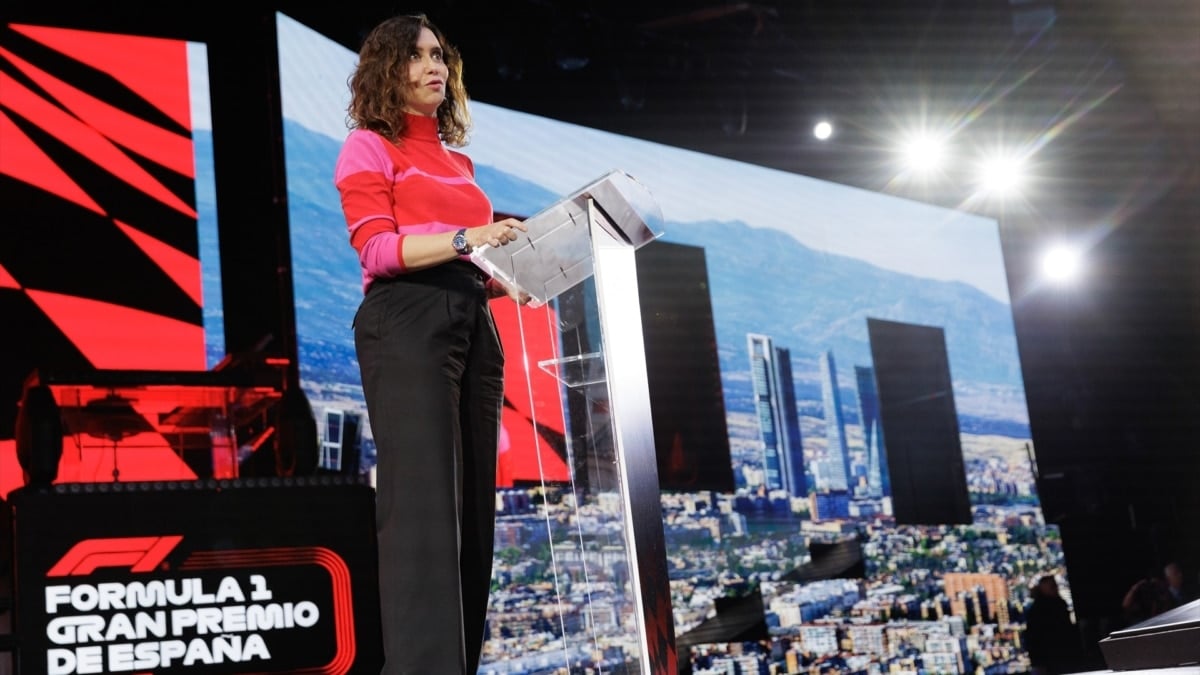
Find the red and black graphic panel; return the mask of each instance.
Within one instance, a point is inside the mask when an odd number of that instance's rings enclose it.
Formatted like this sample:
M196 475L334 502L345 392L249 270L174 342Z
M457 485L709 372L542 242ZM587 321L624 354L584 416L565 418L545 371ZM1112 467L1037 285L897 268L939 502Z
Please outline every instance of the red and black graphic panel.
M0 313L10 318L0 370L0 438L10 438L23 380L32 370L202 370L206 368L187 41L13 24L0 27L0 295Z
M18 673L37 674L169 672L205 674L250 673L306 673L328 675L377 671L381 664L372 488L355 482L277 481L269 482L228 482L206 486L193 482L131 483L15 491L11 497L17 584L14 610Z
M556 315L549 304L536 308L519 306L507 298L501 298L491 303L492 312L505 353L505 395L497 477L497 487L512 487L519 483L565 482L571 479L567 461L565 426L560 384L556 378L538 366L538 362L557 357Z

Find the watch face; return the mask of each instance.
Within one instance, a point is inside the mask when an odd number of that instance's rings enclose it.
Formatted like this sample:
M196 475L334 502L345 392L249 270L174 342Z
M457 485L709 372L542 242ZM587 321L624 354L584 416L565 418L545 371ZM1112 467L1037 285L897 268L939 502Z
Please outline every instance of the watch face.
M465 255L470 253L470 248L464 231L458 231L453 238L452 244L457 253L461 255Z

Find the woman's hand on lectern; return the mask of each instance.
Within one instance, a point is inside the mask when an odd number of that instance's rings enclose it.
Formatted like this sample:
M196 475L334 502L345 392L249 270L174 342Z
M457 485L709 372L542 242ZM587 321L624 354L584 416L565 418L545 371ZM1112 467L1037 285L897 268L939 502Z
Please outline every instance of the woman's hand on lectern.
M467 238L473 249L486 245L497 247L516 241L520 233L528 231L526 225L521 221L511 217L486 225L467 229Z

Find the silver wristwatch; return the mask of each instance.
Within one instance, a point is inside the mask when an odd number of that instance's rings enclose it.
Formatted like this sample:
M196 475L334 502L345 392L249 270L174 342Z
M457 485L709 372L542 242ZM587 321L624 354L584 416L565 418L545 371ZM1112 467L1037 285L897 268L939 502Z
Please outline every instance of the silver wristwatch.
M466 228L462 228L456 232L452 240L452 245L455 251L460 255L469 255L472 251L472 247L468 241L466 235Z

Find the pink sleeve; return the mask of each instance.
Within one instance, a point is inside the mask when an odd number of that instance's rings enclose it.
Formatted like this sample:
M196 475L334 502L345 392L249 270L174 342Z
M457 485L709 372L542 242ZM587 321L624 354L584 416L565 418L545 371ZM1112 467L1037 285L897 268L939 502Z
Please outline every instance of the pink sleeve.
M364 272L374 278L395 276L405 271L401 249L404 236L394 232L381 232L370 237L364 244L360 253L360 262Z
M340 194L343 211L351 239L357 229L367 222L378 219L386 220L395 228L392 198L392 186L395 180L395 167L386 150L383 139L373 132L362 130L354 130L349 134L342 147L335 165L335 184Z
M395 178L395 168L379 135L363 130L354 130L348 136L342 147L335 165L335 184L339 192L351 242L357 249L365 281L374 278L396 276L404 271L401 249L403 236L397 233L393 210L391 187Z

